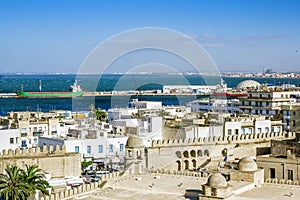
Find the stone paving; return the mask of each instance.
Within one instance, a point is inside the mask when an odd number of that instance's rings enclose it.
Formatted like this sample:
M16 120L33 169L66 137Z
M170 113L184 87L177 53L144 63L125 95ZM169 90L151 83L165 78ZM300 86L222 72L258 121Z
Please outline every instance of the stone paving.
M92 194L78 198L76 199L89 200L97 199L108 200L114 200L118 199L123 200L139 200L143 199L152 200L164 200L185 199L184 195L185 195L187 191L191 194L195 194L197 196L201 189L201 185L206 183L206 178L187 176L183 176L159 174L149 174L145 175L141 175L114 179L109 180L106 186L101 190L97 191Z

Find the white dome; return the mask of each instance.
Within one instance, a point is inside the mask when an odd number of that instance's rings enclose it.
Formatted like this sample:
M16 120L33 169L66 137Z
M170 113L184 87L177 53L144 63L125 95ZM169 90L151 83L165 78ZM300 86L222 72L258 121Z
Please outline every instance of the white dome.
M238 89L253 88L251 87L257 88L261 86L262 85L258 82L253 80L246 80L241 82L235 87Z

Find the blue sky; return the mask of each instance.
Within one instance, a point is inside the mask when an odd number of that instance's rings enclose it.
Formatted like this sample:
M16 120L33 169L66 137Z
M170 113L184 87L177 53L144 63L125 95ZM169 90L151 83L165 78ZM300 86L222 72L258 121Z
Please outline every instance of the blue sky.
M235 71L258 72L264 67L269 67L276 71L300 71L300 1L294 0L186 0L179 1L173 0L77 0L45 0L41 1L25 0L0 0L0 69L4 72L76 72L86 56L95 46L111 36L130 29L146 27L161 27L176 30L193 38L203 46L217 65L220 71ZM131 66L122 66L121 73ZM183 65L181 71L188 70Z

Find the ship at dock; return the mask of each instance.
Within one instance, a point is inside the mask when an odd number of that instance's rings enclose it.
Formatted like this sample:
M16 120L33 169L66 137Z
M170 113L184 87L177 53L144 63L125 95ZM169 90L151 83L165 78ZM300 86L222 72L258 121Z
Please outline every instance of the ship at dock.
M71 84L69 91L67 92L42 92L41 89L41 81L39 81L39 91L37 92L24 92L23 90L19 91L16 92L17 95L16 98L69 98L82 96L84 93L85 92L81 89L80 85L77 84L77 82L76 80L72 86Z

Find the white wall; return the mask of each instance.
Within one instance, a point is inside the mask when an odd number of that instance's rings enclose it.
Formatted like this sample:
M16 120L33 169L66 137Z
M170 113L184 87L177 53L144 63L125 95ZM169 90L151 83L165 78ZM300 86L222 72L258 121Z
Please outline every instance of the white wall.
M15 149L19 147L20 146L19 135L19 129L3 129L1 130L0 131L0 138L1 136L0 143L0 151L2 151L4 149ZM11 139L12 141L9 140Z

